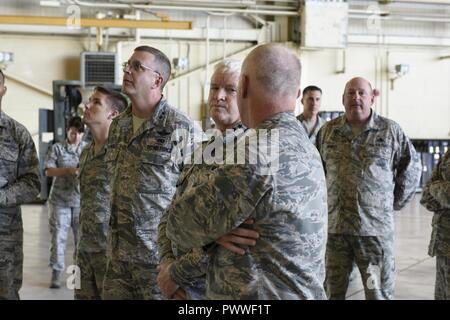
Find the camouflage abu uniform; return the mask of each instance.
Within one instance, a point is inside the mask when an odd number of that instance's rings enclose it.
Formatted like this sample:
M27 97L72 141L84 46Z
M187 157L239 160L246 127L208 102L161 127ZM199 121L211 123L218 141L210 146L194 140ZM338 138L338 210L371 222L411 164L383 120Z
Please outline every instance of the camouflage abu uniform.
M229 164L218 166L203 166L202 173L185 179L179 183L185 191L173 202L168 210L167 235L176 245L186 250L206 246L209 257L207 272L207 287L206 298L211 299L325 299L323 284L325 271L324 260L327 231L326 187L324 174L319 154L306 135L292 112L283 112L275 115L258 126L257 130L268 130L273 135L277 130L281 137L276 143L268 142L271 149L279 147L278 167L270 173L263 161L256 164ZM255 229L260 235L255 246L248 249L244 257L214 244L215 240L242 224L249 217L254 218L256 224L246 227ZM254 134L255 130L248 130Z
M170 241L166 234L167 218L169 213L174 214L178 213L171 210L170 205L167 210L162 215L159 227L158 238L158 247L161 262L169 260L172 264L169 270L171 279L186 291L187 299L197 300L201 300L205 299L205 290L207 259L207 255L201 247L186 251ZM189 192L190 182L196 181L203 171L205 167L208 172L212 164L206 165L205 161L208 157L211 162L216 160L210 157L219 157L216 162L223 161L228 146L245 133L246 128L239 122L231 129L227 129L223 135L218 129L213 131L219 135L212 137L201 146L199 153L193 152L190 165L185 165L177 183L177 189L172 201L177 202L184 192ZM222 152L208 152L208 146L211 146L214 141L222 143ZM181 183L184 181L188 183Z
M440 161L434 170L432 176L425 186L421 202L427 209L434 212L433 220L432 224L433 228L428 252L431 257L436 256L436 273L435 296L435 300L450 300L450 149Z
M75 291L75 298L84 300L91 299L101 299L104 275L106 270L106 243L110 212L110 176L108 173L108 164L106 161L106 151L105 147L95 154L93 141L89 146L84 149L80 158L80 190L81 200L79 226L79 239L76 262L80 269L81 288Z
M78 226L80 207L80 194L78 178L74 175L54 176L48 200L49 218L49 222L51 235L50 262L49 266L54 270L63 271L65 263L64 261L67 238L69 229L72 228L76 252L78 233ZM78 146L72 146L67 141L52 145L47 155L45 162L45 168L74 168L79 166L79 159L82 151L86 144L85 142L81 142Z
M19 293L22 283L23 261L23 229L20 205L34 200L40 191L39 172L39 163L34 143L29 133L24 126L0 111L0 299L19 299Z
M173 155L176 148L187 139L184 133L192 131L193 123L189 118L169 105L162 99L156 107L150 119L144 122L137 132L133 133L131 106L114 120L111 125L107 146L106 160L116 164L112 176L110 228L108 232L107 267L104 283L103 294L105 299L160 299L160 292L156 282L158 261L157 240L157 230L162 212L169 205L176 188L176 182L183 166Z
M317 135L322 126L327 122L317 114L317 121L312 132L308 134L308 130L305 124L304 125L305 121L303 114L303 113L298 116L297 115L297 120L300 121L301 124L308 136L310 140L313 144L316 144L316 141Z
M345 115L327 122L318 133L317 146L322 157L327 178L329 219L329 234L327 246L327 289L330 299L344 299L347 290L349 274L354 260L361 273L367 299L392 299L394 292L395 274L394 251L394 210L400 210L413 196L421 171L420 163L414 148L398 124L377 114L372 110L370 120L355 137Z

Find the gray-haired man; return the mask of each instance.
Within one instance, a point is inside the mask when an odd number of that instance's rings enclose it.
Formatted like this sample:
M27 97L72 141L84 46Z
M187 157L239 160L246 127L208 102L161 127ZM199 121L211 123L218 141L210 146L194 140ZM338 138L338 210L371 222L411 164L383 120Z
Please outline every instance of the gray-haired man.
M301 67L298 58L285 47L270 44L257 47L246 58L242 68L238 90L238 104L242 122L251 129L237 142L230 155L239 157L239 141L249 138L248 149L259 147L251 142L252 137L267 138L267 143L260 144L276 154L260 152L260 161L250 161L251 156L245 151L245 162L231 161L225 165L212 165L193 180L179 182L191 188L171 204L167 225L167 234L174 243L186 250L203 247L209 255L206 297L210 299L324 299L325 295L323 287L327 213L325 178L319 155L294 116L295 103L300 93L299 88ZM260 234L253 247L244 246L247 252L242 256L215 244L216 239L228 233L249 219L254 219L254 224L248 226ZM279 133L279 139L271 139Z

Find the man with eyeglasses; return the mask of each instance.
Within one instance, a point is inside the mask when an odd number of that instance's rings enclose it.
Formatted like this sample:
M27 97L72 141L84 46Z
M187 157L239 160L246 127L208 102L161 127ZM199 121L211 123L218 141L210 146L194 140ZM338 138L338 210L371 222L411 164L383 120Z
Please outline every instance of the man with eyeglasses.
M183 156L179 151L184 144L189 144L193 136L193 123L191 119L167 103L162 92L171 74L170 60L158 49L147 46L140 46L135 49L131 57L123 66L124 73L122 91L131 99L131 106L115 119L111 125L106 150L106 161L113 163L111 193L111 212L107 251L107 268L103 285L103 299L160 299L161 295L156 281L157 275L158 256L156 239L160 217L164 209L169 205L176 188L176 182L183 166L182 162L174 154Z

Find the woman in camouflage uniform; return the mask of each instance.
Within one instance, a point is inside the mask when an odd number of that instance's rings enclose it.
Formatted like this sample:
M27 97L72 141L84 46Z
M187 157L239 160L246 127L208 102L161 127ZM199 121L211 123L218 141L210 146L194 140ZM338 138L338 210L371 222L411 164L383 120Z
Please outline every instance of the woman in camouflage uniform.
M67 140L62 143L55 143L50 149L45 162L45 176L54 177L48 201L50 232L51 232L50 265L52 269L52 278L50 288L60 288L60 275L64 268L64 260L67 236L70 226L73 232L74 237L75 249L77 244L77 237L80 206L80 196L79 183L77 177L79 170L79 160L81 152L86 144L82 141L84 126L80 117L74 117L69 120L67 128Z

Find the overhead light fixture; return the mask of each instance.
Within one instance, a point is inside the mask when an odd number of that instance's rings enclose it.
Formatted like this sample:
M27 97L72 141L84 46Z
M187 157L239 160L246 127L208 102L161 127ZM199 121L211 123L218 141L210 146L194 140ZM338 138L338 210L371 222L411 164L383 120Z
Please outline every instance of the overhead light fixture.
M45 1L40 1L40 6L53 7L60 7L61 4L60 1L54 0L49 0Z

